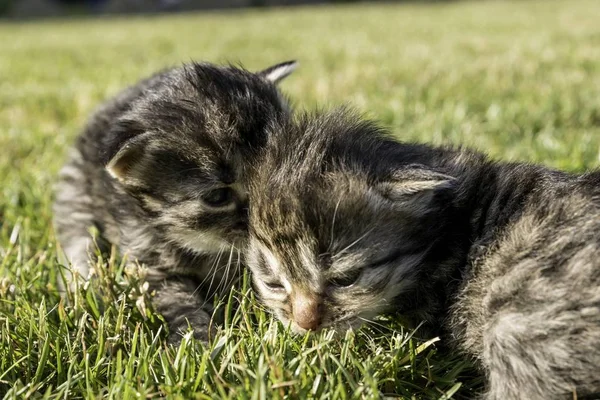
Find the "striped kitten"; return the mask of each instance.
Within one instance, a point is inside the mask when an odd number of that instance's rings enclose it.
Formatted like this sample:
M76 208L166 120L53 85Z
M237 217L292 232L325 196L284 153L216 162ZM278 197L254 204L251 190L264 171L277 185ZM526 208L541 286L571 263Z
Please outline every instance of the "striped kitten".
M340 330L356 327L382 313L394 310L443 333L454 345L477 361L487 377L485 399L561 399L600 396L600 173L573 175L528 164L491 162L482 154L470 151L396 142L374 125L340 112L284 123L268 141L250 184L250 235L247 259L257 293L278 318L298 333L330 327Z
M115 244L122 254L147 266L150 288L157 292L154 298L156 309L163 314L171 331L170 340L176 344L181 335L172 334L192 325L196 338L206 340L211 312L207 299L234 279L239 268L239 252L247 236L247 210L246 165L265 141L265 129L269 124L289 118L288 105L274 85L293 71L296 62L286 62L254 74L239 68L194 63L163 71L125 90L109 101L94 114L78 139L67 164L61 171L56 193L54 226L67 260L80 277L87 278L89 273L89 254L93 252L89 230L93 226L100 232L101 251L106 251ZM69 272L66 279L70 282L74 279Z

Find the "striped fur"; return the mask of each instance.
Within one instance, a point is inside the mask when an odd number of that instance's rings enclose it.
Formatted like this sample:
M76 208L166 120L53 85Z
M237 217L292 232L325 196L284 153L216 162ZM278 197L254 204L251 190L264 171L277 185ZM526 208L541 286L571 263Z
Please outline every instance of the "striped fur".
M355 327L385 312L397 312L425 325L424 333L441 334L456 348L475 359L488 379L484 396L487 400L597 398L600 392L600 172L577 176L529 164L493 162L478 152L397 142L376 126L342 111L329 114L312 116L283 124L275 130L255 167L250 187L250 236L247 258L256 288L265 304L297 333L329 327L341 330Z
M266 127L276 121L288 118L288 106L274 84L292 71L296 63L289 62L274 66L260 73L251 73L240 68L194 63L163 71L118 94L95 113L78 139L68 162L60 173L54 208L54 225L64 252L64 265L69 265L84 279L88 278L92 238L89 231L93 226L99 233L100 251L108 251L110 245L116 245L122 255L146 265L151 289L157 291L154 300L157 309L165 316L172 333L170 339L176 343L179 339L177 332L192 326L198 339L207 339L211 297L227 289L240 271L240 250L247 238L247 164L266 140ZM68 271L68 284L75 279Z

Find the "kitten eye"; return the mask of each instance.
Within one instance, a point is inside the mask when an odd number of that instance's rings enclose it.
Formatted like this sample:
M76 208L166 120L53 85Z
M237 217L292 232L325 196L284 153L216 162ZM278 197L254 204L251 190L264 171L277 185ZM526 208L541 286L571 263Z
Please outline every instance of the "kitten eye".
M282 291L286 290L285 289L283 285L277 282L263 282L266 287L270 290L277 292Z
M330 281L333 285L340 287L349 287L353 285L357 281L361 274L361 273L362 272L359 270L351 272L349 274L335 278Z
M205 194L201 197L203 201L207 204L212 207L222 207L228 205L233 201L234 195L233 190L227 187L212 190Z

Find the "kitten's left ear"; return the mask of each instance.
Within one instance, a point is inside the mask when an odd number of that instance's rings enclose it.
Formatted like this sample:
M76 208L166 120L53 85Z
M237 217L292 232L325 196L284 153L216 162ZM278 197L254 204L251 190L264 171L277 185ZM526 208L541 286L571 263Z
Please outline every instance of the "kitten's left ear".
M451 190L454 186L455 178L420 165L411 165L394 172L391 179L378 185L379 192L386 198L392 201L412 203L413 204L417 203L422 206L428 205L437 193Z
M294 60L277 64L257 73L262 76L269 81L276 84L291 74L298 66L298 62Z

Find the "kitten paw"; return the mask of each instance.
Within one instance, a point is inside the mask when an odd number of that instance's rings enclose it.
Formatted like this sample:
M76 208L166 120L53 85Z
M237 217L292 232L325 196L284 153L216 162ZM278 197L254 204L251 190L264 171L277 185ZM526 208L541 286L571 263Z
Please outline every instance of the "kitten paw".
M167 340L168 344L178 347L184 339L185 335L189 333L191 328L193 338L205 345L216 335L216 328L212 323L209 314L201 311L199 314L191 318L182 317L173 322L169 323L170 332Z

